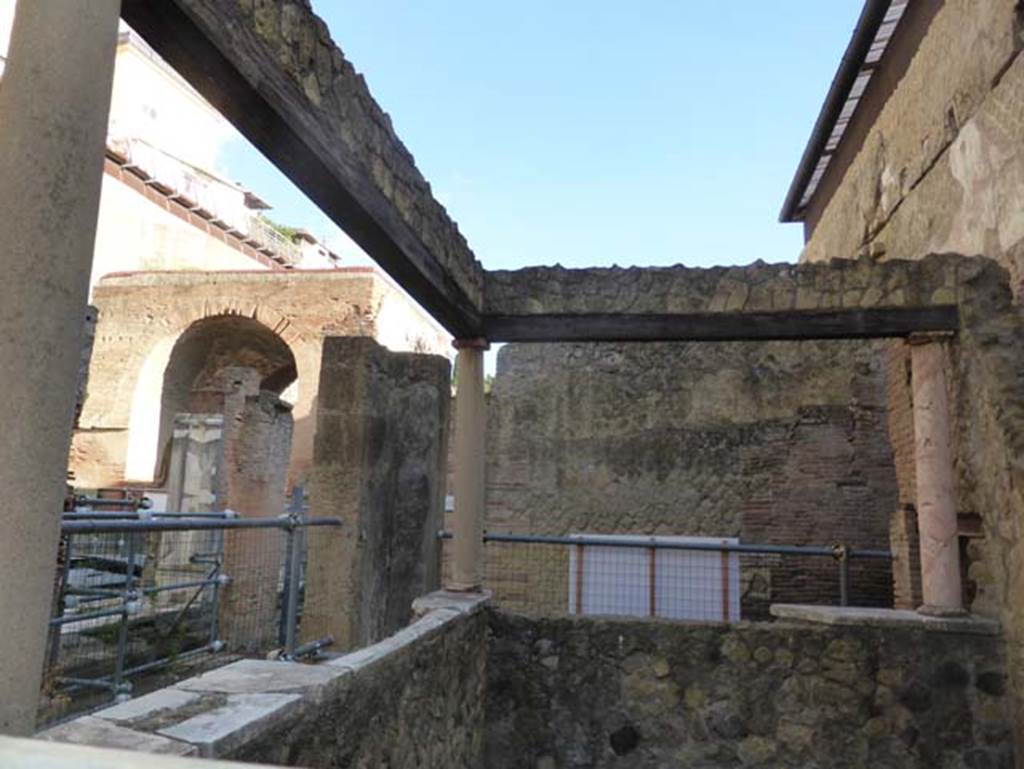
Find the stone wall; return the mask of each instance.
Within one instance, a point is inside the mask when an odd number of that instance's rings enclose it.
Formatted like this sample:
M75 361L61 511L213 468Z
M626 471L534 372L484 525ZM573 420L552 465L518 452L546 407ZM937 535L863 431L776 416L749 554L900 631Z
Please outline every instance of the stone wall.
M828 263L768 264L759 261L746 266L702 268L673 267L568 269L560 267L542 267L486 272L484 311L488 314L511 315L594 313L699 313L915 307L956 303L962 296L963 283L986 271L998 281L998 274L982 260L969 261L952 254L934 254L920 261L875 262L869 259L834 259Z
M443 517L447 431L450 401L450 367L447 360L436 356L389 352L368 338L326 338L319 388L316 440L310 490L310 513L315 516L338 516L345 526L329 532L318 532L310 541L309 577L301 632L306 640L332 634L339 648L345 649L373 643L407 623L413 598L438 587L440 559L438 533Z
M1024 229L1019 212L1024 202L1024 64L1020 56L1021 33L1020 5L1014 0L947 0L934 16L903 77L876 118L837 189L824 207L802 256L806 262L868 254L881 258L915 259L937 250L992 257L1008 269L1016 293L1024 276Z
M494 768L711 766L792 767L1009 767L1013 765L1011 708L1005 681L1002 644L998 637L906 628L832 627L787 624L691 625L653 621L565 619L533 620L493 612L488 663L486 766Z
M435 594L418 600L416 622L378 644L316 664L277 661L243 660L43 732L40 739L176 755L190 755L325 769L389 766L393 769L443 769L479 766L483 745L487 618L482 597Z
M829 546L842 541L854 547L888 549L890 516L897 504L896 476L886 434L885 373L879 354L882 342L826 342L507 345L501 349L488 411L487 530L540 534L595 533L738 537L749 543ZM538 559L526 548L497 546L488 548L490 585L501 600L527 580L533 587L522 592L525 600L548 595L564 611L567 579L564 558ZM831 559L800 558L775 564L771 596L745 596L744 611L767 612L767 601L828 602L838 601L837 568ZM892 601L889 564L854 562L851 600L862 605L887 605Z

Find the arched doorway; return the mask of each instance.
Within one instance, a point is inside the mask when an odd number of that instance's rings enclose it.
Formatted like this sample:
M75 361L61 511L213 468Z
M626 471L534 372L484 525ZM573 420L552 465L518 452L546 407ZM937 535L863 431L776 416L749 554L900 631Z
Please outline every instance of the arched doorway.
M273 331L254 319L235 315L223 315L205 318L192 324L178 338L170 352L164 372L160 396L159 427L156 442L158 449L155 477L160 478L170 440L175 415L182 412L199 412L218 411L216 396L235 383L225 380L240 377L253 380L244 384L254 389L270 391L288 401L288 391L298 378L295 358L289 346Z

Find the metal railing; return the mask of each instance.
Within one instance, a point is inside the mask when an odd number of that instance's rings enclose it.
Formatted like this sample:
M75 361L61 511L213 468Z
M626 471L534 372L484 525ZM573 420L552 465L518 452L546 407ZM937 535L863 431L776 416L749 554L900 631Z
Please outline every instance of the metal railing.
M516 611L535 614L616 614L655 616L700 620L769 619L770 603L882 606L892 605L891 554L888 550L854 547L844 543L825 546L743 543L733 538L569 534L559 536L485 532L485 586L492 591L494 604ZM451 532L441 531L439 537L450 540Z
M75 512L64 513L47 653L42 722L52 721L72 709L80 711L112 700L128 700L134 688L131 679L212 652L226 651L242 655L262 655L278 647L283 658L293 659L315 652L333 641L327 637L299 646L296 633L302 606L306 533L314 528L341 526L336 518L305 518L294 502L287 513L275 518L245 519L229 511L217 513L152 513L136 501L78 499ZM92 505L125 509L105 512L88 508Z

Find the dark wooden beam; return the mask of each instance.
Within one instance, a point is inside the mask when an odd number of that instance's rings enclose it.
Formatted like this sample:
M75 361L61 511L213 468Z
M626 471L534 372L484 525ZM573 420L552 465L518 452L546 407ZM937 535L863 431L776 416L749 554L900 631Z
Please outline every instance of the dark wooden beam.
M959 329L958 309L954 304L914 308L877 308L768 312L728 312L693 314L588 314L488 315L483 318L484 334L491 342L533 342L748 341L879 338L904 337L916 332L953 332Z
M318 129L317 117L296 86L275 61L256 48L243 46L244 37L226 21L220 25L211 20L225 17L223 0L206 0L192 5L204 8L203 16L184 7L181 0L122 0L122 16L157 52L374 259L404 289L455 336L474 337L481 333L478 308L400 215L393 203L384 196L362 164L345 154L343 141Z

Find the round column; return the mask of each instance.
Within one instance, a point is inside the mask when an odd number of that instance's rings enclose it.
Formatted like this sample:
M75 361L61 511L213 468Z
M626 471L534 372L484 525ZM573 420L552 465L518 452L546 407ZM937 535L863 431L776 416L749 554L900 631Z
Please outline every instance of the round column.
M454 450L454 508L452 581L448 589L463 591L481 590L483 579L483 528L485 497L485 412L483 354L490 344L484 339L456 340L453 344L458 351L456 362L457 387L455 401Z
M0 87L0 209L3 213L0 262L5 266L0 289L0 419L4 433L0 446L0 579L0 609L5 625L0 641L0 733L28 735L34 730L55 571L67 462L79 371L88 286L96 230L120 0L19 0L16 9L7 64Z
M922 589L924 604L918 611L934 614L955 614L963 612L958 537L956 497L946 373L946 357L941 337L933 335L916 335L910 338L911 351L917 506L917 514L920 548Z

